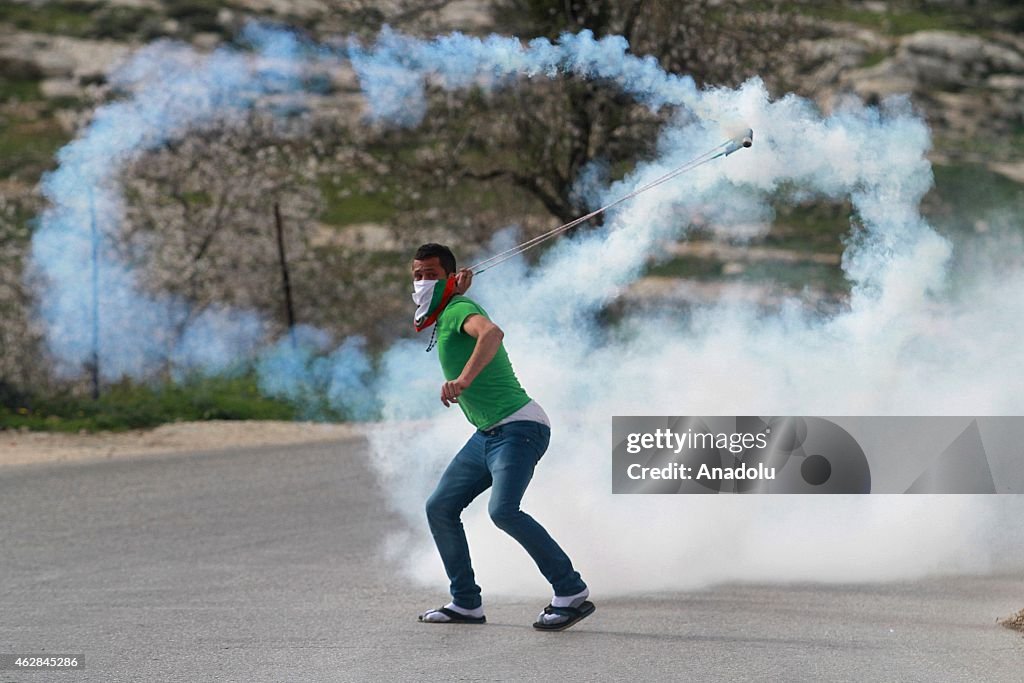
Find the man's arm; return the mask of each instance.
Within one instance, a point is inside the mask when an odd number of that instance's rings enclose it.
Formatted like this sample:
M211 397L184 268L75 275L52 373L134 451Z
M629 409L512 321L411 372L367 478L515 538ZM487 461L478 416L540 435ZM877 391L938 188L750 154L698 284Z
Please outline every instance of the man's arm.
M477 340L473 351L458 378L444 383L441 389L441 401L447 408L452 403L458 403L457 399L460 393L467 388L494 357L503 340L503 332L499 327L483 315L473 314L466 318L463 323L462 330Z

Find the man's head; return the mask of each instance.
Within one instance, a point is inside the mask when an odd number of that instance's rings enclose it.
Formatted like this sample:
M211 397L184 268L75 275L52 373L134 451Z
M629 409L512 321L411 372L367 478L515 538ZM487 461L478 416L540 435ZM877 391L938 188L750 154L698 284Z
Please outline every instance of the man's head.
M451 250L446 246L434 243L428 243L419 247L414 257L412 267L414 281L427 280L442 280L456 271L456 260Z

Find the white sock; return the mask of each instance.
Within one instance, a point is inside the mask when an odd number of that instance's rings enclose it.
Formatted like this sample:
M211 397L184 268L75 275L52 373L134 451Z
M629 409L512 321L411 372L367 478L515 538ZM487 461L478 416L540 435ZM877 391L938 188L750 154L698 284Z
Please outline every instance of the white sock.
M589 588L586 588L581 592L571 596L555 596L552 598L551 605L555 607L575 607L582 603L589 595ZM578 601L578 605L573 603Z
M468 609L457 606L453 601L445 605L446 608L467 616L478 618L484 615L483 609L482 605L474 609Z
M464 615L476 618L482 617L484 613L482 605L477 608L472 610L460 607L454 604L454 602L450 602L444 607ZM423 617L423 621L438 622L446 622L451 621L451 618L442 612L435 610L430 610Z
M551 605L555 607L579 607L589 595L589 588L586 588L581 592L571 596L554 596L551 601ZM556 614L549 614L542 611L538 616L538 622L545 624L554 624L564 622L568 620L567 616Z

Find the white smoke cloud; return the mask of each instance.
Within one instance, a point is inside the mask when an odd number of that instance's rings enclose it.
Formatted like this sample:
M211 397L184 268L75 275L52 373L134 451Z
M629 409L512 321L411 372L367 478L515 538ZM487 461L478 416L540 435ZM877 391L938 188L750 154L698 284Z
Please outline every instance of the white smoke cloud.
M1024 401L1012 382L1024 370L1022 270L991 271L982 258L963 288L951 288L948 267L953 247L922 219L918 204L931 183L928 129L904 101L893 100L878 110L851 101L825 117L809 102L791 95L774 101L756 78L737 89L697 90L691 78L663 73L655 60L634 58L622 38L564 35L557 43L493 36L479 40L455 34L424 42L386 31L375 45L346 49L376 117L414 126L425 111L424 83L455 89L472 84L515 88L515 78L566 74L599 78L653 108L677 106L681 114L660 135L657 158L605 190L600 200L615 199L734 135L737 127L754 129L755 146L683 175L617 208L598 232L556 242L534 269L514 260L479 278L472 292L506 331L506 347L527 390L553 419L552 443L522 504L563 544L596 594L687 588L728 580L876 580L908 578L941 571L983 571L1005 561L1022 562L1019 523L1023 505L1014 497L758 497L612 496L610 476L611 415L1020 414ZM39 305L48 340L64 372L77 372L90 356L90 213L97 210L104 231L115 231L121 214L119 190L109 185L122 161L198 126L243 111L262 95L301 91L301 66L342 59L281 31L253 29L254 56L224 48L203 56L182 45L162 43L147 47L112 78L130 97L100 108L81 137L59 152L60 167L43 184L51 203L32 242L35 265L52 284ZM670 310L636 312L611 332L593 325L594 314L640 276L647 259L665 239L683 238L689 218L698 216L743 235L771 218L768 196L784 184L821 197L850 199L860 224L842 260L854 288L849 309L833 317L814 317L793 304L770 316L727 300L685 318ZM374 381L386 423L372 432L369 461L405 524L383 543L416 580L440 587L446 581L422 509L443 468L472 431L456 407L443 411L437 399L442 374L419 340L398 342L383 356ZM180 365L216 369L232 355L257 356L264 386L293 397L315 388L341 404L363 399L364 377L373 370L355 340L327 354L315 329L269 346L258 318L244 311L216 310L172 351ZM139 293L132 271L104 250L100 278L105 319L100 343L104 372L142 376L163 357L181 302ZM478 575L487 595L542 590L543 581L522 549L492 526L480 500L464 515Z
M700 124L682 116L660 136L659 157L605 191L602 202L621 196L718 143L730 133L711 121L740 120L755 130L755 147L687 174L636 198L613 213L600 232L557 243L531 271L518 262L478 278L472 293L506 332L505 343L521 381L552 417L553 438L522 504L565 548L592 589L603 594L691 588L724 581L868 581L912 578L934 573L983 571L1024 561L1017 547L1024 534L1004 524L1024 509L1013 496L845 496L811 497L613 496L610 491L611 415L676 415L972 415L1021 413L1024 399L1007 378L1023 376L1022 322L1021 273L979 279L970 291L952 291L947 282L952 246L920 217L919 202L932 185L928 129L905 100L892 100L878 110L850 101L828 117L795 95L773 101L755 79L736 90L714 89L687 103L706 118ZM636 313L611 334L592 325L592 315L638 276L661 240L683 236L686 215L744 223L763 221L770 213L766 197L785 182L822 197L850 199L862 225L844 253L843 268L855 286L848 310L831 317L815 317L792 304L773 316L725 300L684 319L670 311ZM460 414L436 401L441 374L419 346L402 344L387 353L383 398L387 416L418 419L374 432L370 460L408 526L388 543L394 560L425 585L445 586L446 580L421 508L447 463L473 431ZM485 492L463 515L478 578L487 595L546 590L544 581L525 552L487 520Z

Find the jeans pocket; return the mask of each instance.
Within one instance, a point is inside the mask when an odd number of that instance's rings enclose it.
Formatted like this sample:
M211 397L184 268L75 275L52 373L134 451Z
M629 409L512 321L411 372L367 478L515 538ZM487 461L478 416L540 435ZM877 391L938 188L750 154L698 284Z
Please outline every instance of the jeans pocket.
M550 430L544 424L537 423L533 434L528 437L528 441L534 448L536 452L536 463L542 458L548 448L550 439Z

